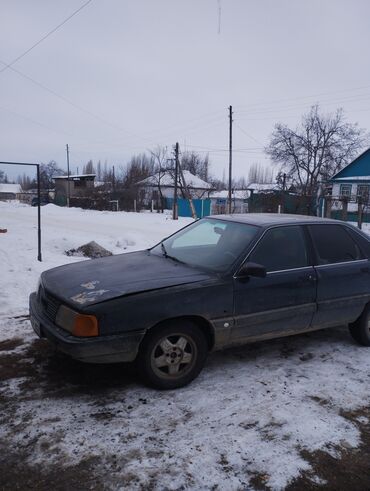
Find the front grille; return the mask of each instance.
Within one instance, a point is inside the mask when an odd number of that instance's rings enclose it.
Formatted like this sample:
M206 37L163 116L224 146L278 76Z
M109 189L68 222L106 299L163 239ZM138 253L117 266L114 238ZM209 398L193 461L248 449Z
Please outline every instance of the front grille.
M60 302L49 293L42 287L40 287L39 290L38 296L44 312L49 319L53 322L55 322L56 317L58 309L60 305Z

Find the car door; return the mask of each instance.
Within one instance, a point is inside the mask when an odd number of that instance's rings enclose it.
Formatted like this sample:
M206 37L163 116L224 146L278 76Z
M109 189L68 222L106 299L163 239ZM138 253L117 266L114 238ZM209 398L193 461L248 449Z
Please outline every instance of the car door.
M249 256L246 261L261 264L266 267L267 273L265 278L259 278L255 277L241 278L236 274L234 280L234 326L231 336L232 343L238 343L253 338L272 337L304 330L310 328L313 315L316 308L316 274L311 262L305 232L300 225L274 227L266 231Z
M340 224L319 224L308 226L316 255L317 289L317 310L313 320L313 326L318 328L345 324L355 321L359 316L370 299L370 269L369 260L365 255L347 227Z

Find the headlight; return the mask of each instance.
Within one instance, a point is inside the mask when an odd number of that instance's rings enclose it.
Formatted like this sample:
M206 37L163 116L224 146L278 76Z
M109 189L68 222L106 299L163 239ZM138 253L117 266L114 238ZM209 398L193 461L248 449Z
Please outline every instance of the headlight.
M96 317L92 315L88 315L80 314L67 307L63 305L58 309L56 317L56 324L60 327L66 330L75 336L84 337L93 337L99 335L98 322Z

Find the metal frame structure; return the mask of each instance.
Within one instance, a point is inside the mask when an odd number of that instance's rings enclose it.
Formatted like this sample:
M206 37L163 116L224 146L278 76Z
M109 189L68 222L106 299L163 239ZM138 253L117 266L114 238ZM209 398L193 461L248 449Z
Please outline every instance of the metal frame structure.
M1 164L6 165L12 165L31 166L36 167L37 171L37 186L38 208L38 251L37 260L41 262L42 261L41 244L41 206L40 177L40 164L31 163L15 162L0 161L0 166Z

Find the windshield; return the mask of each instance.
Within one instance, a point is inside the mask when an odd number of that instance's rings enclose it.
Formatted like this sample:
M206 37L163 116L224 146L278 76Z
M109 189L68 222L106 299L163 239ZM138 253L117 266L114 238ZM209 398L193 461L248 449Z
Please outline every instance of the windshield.
M218 272L223 272L227 271L248 246L256 235L258 227L251 225L216 219L206 218L196 222L167 239L152 249L151 252L163 255L168 258L194 266L196 266Z

